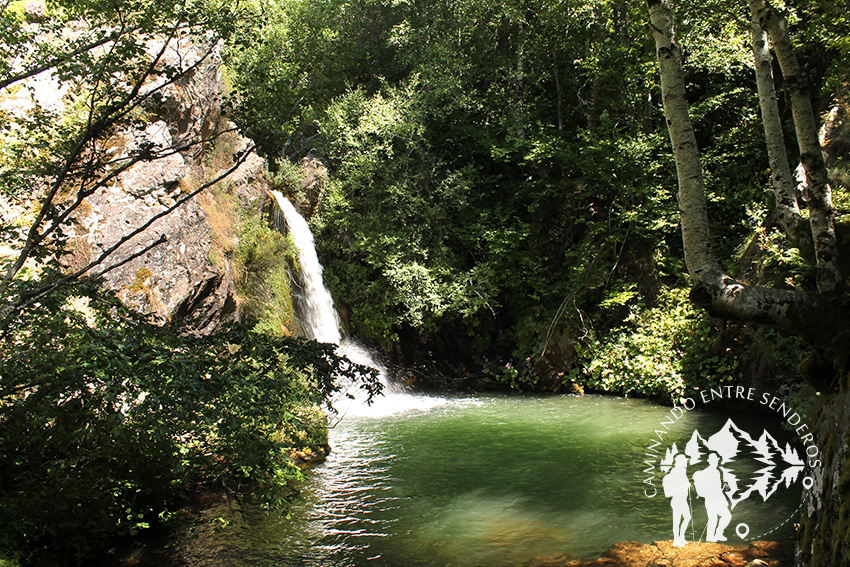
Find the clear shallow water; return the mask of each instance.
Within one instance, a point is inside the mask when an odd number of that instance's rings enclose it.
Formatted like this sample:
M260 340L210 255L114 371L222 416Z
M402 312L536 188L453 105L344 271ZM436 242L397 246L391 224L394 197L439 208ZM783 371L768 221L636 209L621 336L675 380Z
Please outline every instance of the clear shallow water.
M312 469L289 519L267 516L255 517L250 528L252 543L241 547L243 565L425 567L516 566L536 557L562 553L594 558L615 542L672 539L671 508L661 489L655 498L644 497L644 455L654 431L671 409L640 400L599 397L526 397L483 395L471 397L428 398L397 413L379 411L377 416L347 415L330 434L334 451L325 464ZM740 543L733 530L738 523L746 522L750 528L749 540L775 527L778 517L791 517L799 502L799 490L791 488L765 502L751 498L733 510L733 522L727 530L730 543ZM683 447L694 428L716 431L729 417L689 411L677 424L668 440ZM705 510L694 500L696 540L705 524ZM761 539L784 539L792 536L790 523ZM745 418L734 416L740 426Z

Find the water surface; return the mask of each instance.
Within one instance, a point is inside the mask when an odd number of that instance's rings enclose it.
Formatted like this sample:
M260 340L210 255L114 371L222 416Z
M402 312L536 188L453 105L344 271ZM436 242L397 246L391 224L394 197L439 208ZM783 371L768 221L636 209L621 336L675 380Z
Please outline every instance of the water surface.
M405 412L377 411L377 416L347 415L331 432L333 452L325 464L312 469L289 519L265 516L253 523L253 542L245 565L423 567L514 566L544 555L563 554L594 558L615 542L672 539L671 508L661 489L655 498L645 497L645 454L657 425L669 416L670 409L642 400L602 397L477 395L420 399L419 405L408 400ZM738 523L747 523L750 539L790 539L791 522L774 531L777 517L791 517L800 500L792 487L764 502L749 499L733 510L733 523L727 530L730 543L741 543L733 530ZM696 426L701 432L718 430L728 416L691 411L677 422L667 440L683 446ZM688 539L704 539L705 514L700 502L692 502L696 519ZM736 424L746 424L745 418L736 416Z

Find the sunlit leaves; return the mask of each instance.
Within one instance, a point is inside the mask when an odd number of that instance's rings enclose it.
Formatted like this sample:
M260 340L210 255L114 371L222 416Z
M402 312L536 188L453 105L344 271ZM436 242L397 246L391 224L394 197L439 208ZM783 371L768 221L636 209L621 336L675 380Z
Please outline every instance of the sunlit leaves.
M369 392L377 389L374 373L337 357L331 345L254 333L239 325L205 337L192 337L154 326L127 312L115 301L96 293L68 304L58 293L32 310L21 313L0 342L0 507L16 512L0 516L0 538L12 548L26 550L41 544L82 557L114 535L139 530L179 504L181 497L198 485L234 490L243 486L272 504L285 496L286 483L300 474L286 456L286 448L317 438L304 433L305 422L339 388L340 380L360 381ZM319 438L323 425L316 421L314 427Z
M706 388L736 379L740 375L741 366L737 352L718 353L708 316L684 301L685 290L666 291L660 298L658 307L642 306L630 289L623 289L609 295L600 305L606 309L628 307L629 314L623 327L613 329L609 335L594 335L581 352L585 364L583 370L575 372L575 377L583 384L597 390L614 392L622 394L651 396L677 403L695 388Z

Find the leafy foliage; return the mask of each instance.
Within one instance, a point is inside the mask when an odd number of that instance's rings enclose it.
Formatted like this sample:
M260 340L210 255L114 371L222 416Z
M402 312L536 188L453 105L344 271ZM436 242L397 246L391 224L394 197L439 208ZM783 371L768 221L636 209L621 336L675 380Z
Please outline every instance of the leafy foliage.
M331 290L350 304L353 330L390 348L392 342L419 342L440 348L441 337L451 336L452 347L441 346L445 355L460 351L491 359L533 360L545 350L552 334L570 337L570 344L601 355L592 341L614 339L616 329L633 328L637 320L606 302L623 302L617 293L626 289L647 314L659 314L658 302L689 311L671 318L669 340L698 320L702 345L716 341L716 332L686 306L680 287L687 284L681 249L672 162L663 129L653 51L644 30L645 6L635 3L581 2L558 8L547 3L509 2L500 6L470 0L439 6L358 3L313 8L310 26L325 25L323 53L339 54L357 34L335 16L350 9L374 12L370 35L356 48L371 55L369 72L342 73L309 96L310 106L289 127L290 136L319 132L310 142L331 166L331 189L314 224ZM684 48L690 108L703 158L715 249L734 273L737 252L772 206L746 23L718 2L679 2L680 35ZM812 286L809 268L782 238L773 236L760 261L776 273L776 285ZM688 383L737 372L694 352L703 363L677 370ZM846 66L832 32L829 38L813 38L806 53L828 55L833 78ZM494 378L530 388L536 378L519 363ZM814 18L792 20L802 33L832 17L841 29L843 15L819 7ZM303 55L278 42L293 69L303 69ZM652 324L640 323L634 331L634 341L653 338ZM675 397L678 386L644 389L667 398ZM299 29L306 14L288 15L291 29ZM639 372L657 372L654 359Z
M394 341L438 344L437 336L450 335L456 349L470 353L523 360L545 350L548 327L573 336L581 335L588 313L601 333L622 323L596 307L611 291L644 280L634 291L650 306L660 286L647 280L654 269L667 285L684 284L672 162L663 132L652 46L644 29L644 5L609 2L579 2L562 9L544 2L490 3L468 0L444 5L358 2L314 4L277 2L266 28L256 30L256 41L241 43L228 59L238 83L252 90L240 99L239 111L246 116L273 116L277 92L294 93L292 111L264 129L278 139L266 151L299 157L297 147L315 149L328 162L332 177L320 212L313 222L329 288L350 306L352 331L390 347ZM754 214L764 214L769 205L768 181L745 28L724 13L710 18L700 7L684 4L683 32L698 138L706 156L710 212L717 221L715 246L729 257L747 235Z
M148 324L98 293L69 297L54 293L49 301L21 314L2 340L0 363L0 505L6 511L0 520L0 546L26 552L45 546L83 558L116 533L131 533L168 518L183 495L200 485L239 491L248 486L268 503L281 502L286 484L300 473L285 455L287 447L316 440L305 432L315 410L337 389L337 380L362 380L374 391L374 373L336 356L331 345L252 332L237 325L206 337L190 337Z
M237 290L244 303L245 315L256 321L255 330L259 332L267 332L277 336L292 335L297 330L292 297L292 275L297 256L297 252L290 239L268 225L259 215L245 215L239 226L238 244L234 252L234 270L237 275Z
M595 336L580 354L585 363L582 375L576 373L575 377L579 383L594 390L656 397L675 404L695 389L706 389L723 383L734 382L740 377L739 360L736 353L716 353L716 340L707 315L691 306L685 299L686 290L669 290L662 294L656 307L649 308L636 302L632 305L624 327L613 329L608 334Z

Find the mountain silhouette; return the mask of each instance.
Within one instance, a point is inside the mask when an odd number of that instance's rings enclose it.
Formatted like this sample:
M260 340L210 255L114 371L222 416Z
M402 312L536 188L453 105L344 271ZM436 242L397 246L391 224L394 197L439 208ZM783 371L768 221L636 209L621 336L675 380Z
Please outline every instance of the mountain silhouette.
M699 431L695 429L683 452L689 457L689 465L695 465L704 461L711 452L716 453L720 458L720 462L726 484L724 492L732 507L757 492L765 502L783 482L787 488L798 478L804 465L797 451L787 443L783 449L772 435L765 429L757 439L737 426L732 419L728 419L718 431L706 438ZM747 462L764 465L752 471L750 466L730 468L736 463ZM667 460L672 461L672 457L677 451L674 445L672 452L668 449ZM780 475L778 469L784 465L785 469Z

